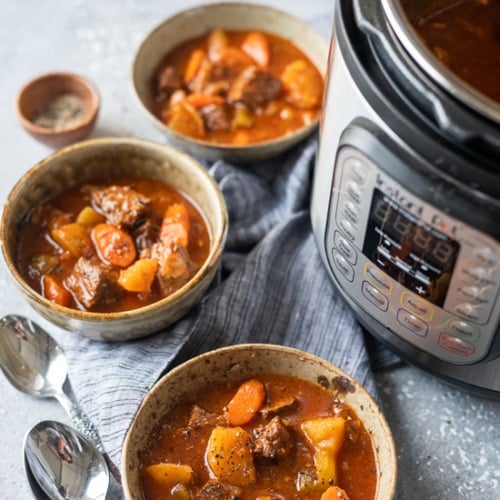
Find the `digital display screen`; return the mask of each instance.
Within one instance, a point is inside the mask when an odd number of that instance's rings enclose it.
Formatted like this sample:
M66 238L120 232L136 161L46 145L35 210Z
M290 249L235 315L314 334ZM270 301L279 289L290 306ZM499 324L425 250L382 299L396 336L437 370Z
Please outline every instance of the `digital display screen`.
M425 224L414 215L405 210L379 190L375 188L367 231L363 248L363 252L372 262L398 282L421 297L439 306L443 306L460 247L457 242L434 228Z

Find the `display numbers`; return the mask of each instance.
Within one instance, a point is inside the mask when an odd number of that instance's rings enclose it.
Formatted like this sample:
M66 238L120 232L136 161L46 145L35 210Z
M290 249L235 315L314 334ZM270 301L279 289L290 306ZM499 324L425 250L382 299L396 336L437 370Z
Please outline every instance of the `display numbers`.
M379 227L382 233L387 235L396 242L403 245L409 246L414 253L438 264L441 268L445 268L452 258L454 261L457 244L443 235L442 239L423 226L414 222L400 210L391 206L380 194L374 201L374 205L372 214L372 218Z

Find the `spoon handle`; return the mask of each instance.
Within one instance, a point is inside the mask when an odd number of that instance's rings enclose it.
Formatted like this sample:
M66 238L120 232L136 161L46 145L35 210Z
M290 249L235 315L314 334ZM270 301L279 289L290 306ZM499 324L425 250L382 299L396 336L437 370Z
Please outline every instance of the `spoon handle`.
M121 485L121 475L119 470L110 458L103 445L97 430L89 418L80 408L75 401L71 387L67 380L64 387L64 391L59 392L55 396L58 401L65 410L78 430L93 442L101 453L107 464L110 472L119 484Z

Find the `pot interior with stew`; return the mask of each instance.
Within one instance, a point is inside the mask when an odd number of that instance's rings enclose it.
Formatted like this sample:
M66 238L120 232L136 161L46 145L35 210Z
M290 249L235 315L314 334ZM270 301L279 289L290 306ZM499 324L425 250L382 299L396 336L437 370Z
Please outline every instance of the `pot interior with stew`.
M403 0L399 1L387 0L385 9L392 13L394 27L403 44L410 54L428 74L455 97L485 115L492 116L498 121L500 114L500 88L498 84L500 77L500 2L489 0L417 0Z

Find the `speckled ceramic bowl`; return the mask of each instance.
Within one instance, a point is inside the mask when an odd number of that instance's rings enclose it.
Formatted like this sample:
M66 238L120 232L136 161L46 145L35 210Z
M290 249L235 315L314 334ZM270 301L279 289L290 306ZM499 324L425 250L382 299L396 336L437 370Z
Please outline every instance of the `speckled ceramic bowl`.
M297 376L328 388L337 397L344 401L354 409L371 435L376 457L378 484L375 500L391 500L395 494L397 474L397 461L392 434L384 416L374 400L362 386L344 372L325 360L297 349L282 346L265 344L242 344L212 351L198 356L174 368L156 383L146 396L138 410L126 436L122 454L122 478L125 497L129 500L143 500L140 470L140 453L158 420L178 403L214 383L226 382L230 383L265 372L279 373Z
M140 107L153 124L166 135L171 143L192 154L212 160L221 159L245 163L271 157L287 150L311 133L318 125L318 119L293 133L274 140L244 146L218 145L205 141L193 139L173 131L152 113L152 102L151 83L155 71L165 55L178 45L190 39L207 33L214 28L233 30L243 30L256 29L275 34L291 41L309 56L324 77L328 54L328 43L307 23L289 14L270 7L246 3L217 3L204 5L183 11L164 21L148 34L136 52L132 67L131 81L133 92Z
M121 341L139 338L155 332L179 319L197 303L214 277L226 240L228 220L225 202L217 184L203 167L189 156L165 145L133 138L108 138L84 141L60 150L45 159L28 171L11 190L3 209L0 232L4 259L17 288L39 314L62 328L96 340ZM205 216L211 238L211 245L208 258L191 280L174 293L150 305L124 312L114 313L95 313L66 308L53 303L32 289L23 278L16 267L16 251L18 243L20 225L33 208L71 186L101 178L125 175L150 178L170 184L193 200Z
M16 101L16 108L18 119L25 130L35 139L53 148L59 148L85 139L94 128L100 108L100 97L95 85L83 76L67 72L56 72L40 75L25 84L18 93ZM68 98L69 95L73 100L78 99L82 107L81 112L73 103L72 107L66 102L66 109L59 100L59 105L55 105L55 99ZM50 116L51 120L45 119L46 125L51 122L56 128L42 125L34 118L45 110ZM69 121L64 125L63 118Z

